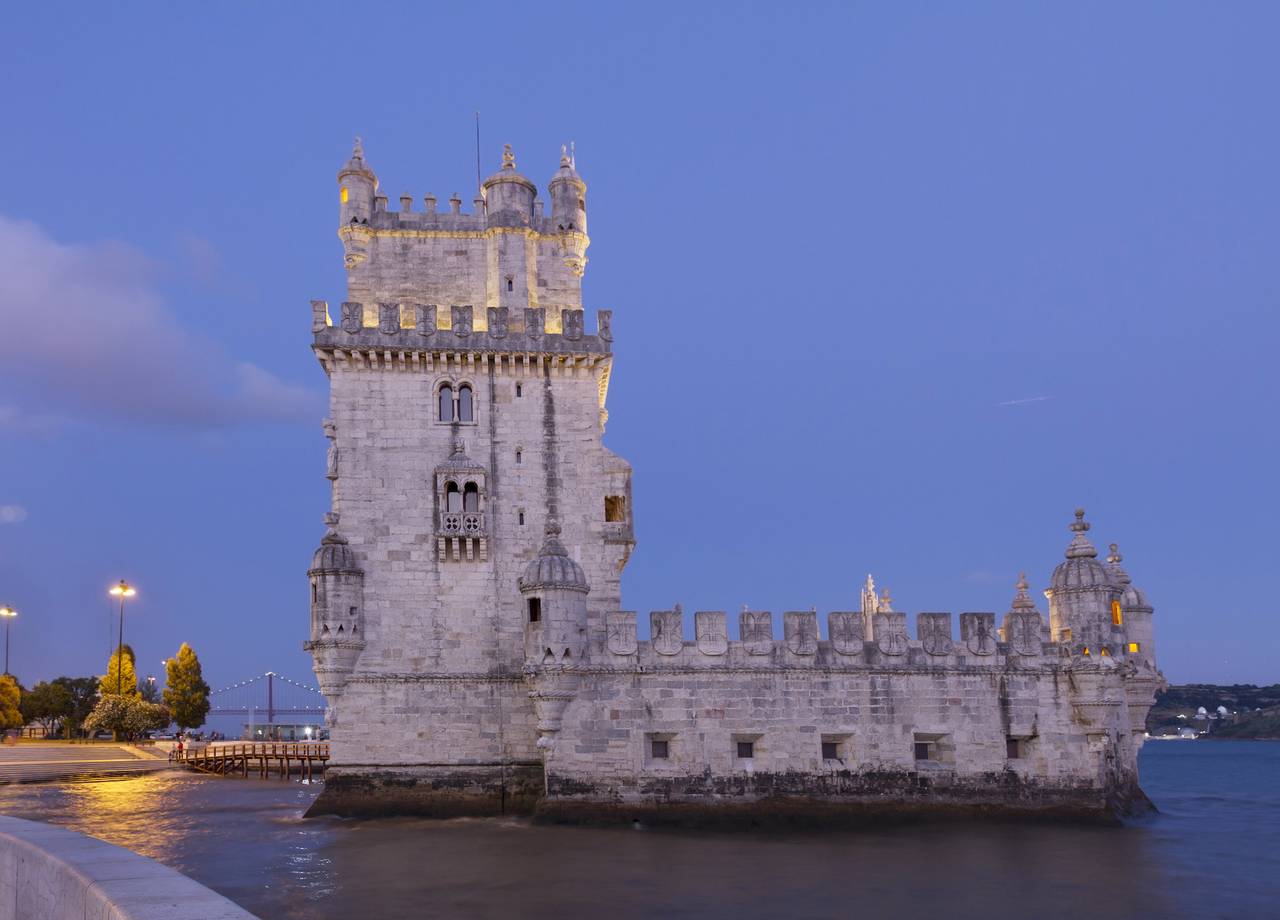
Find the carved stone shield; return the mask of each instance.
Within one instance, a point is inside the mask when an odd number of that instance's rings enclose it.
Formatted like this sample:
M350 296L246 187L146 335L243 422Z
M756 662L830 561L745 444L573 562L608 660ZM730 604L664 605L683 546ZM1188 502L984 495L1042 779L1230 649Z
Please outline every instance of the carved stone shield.
M562 310L563 335L566 340L575 341L580 340L584 333L584 314L582 310L567 310Z
M471 305L451 306L451 314L452 330L454 334L460 337L467 337L472 333L473 321L473 309Z
M787 648L794 654L807 656L816 654L818 641L816 612L808 611L799 611L784 613L784 637Z
M864 632L861 614L853 612L831 612L828 619L828 632L831 643L836 652L843 655L862 654L864 647Z
M772 620L770 611L743 611L740 616L740 632L742 643L749 655L766 655L771 653L773 649Z
M355 334L360 332L363 326L363 304L356 302L343 302L341 306L341 323L343 331L350 334Z
M627 611L607 612L606 619L606 636L607 648L611 653L621 655L633 655L637 650L636 613Z
M384 334L394 334L400 331L400 312L399 305L395 303L379 303L379 331Z
M611 329L612 310L597 310L598 332L598 337L603 341L609 342L613 340Z
M415 304L415 329L418 335L425 337L433 335L437 327L437 305L431 305Z
M488 331L490 336L494 338L505 338L508 332L508 320L509 312L508 308L502 307L497 308L488 308L487 312L488 320Z
M525 308L525 335L533 337L539 337L543 335L545 330L545 308Z
M1010 646L1010 650L1016 654L1026 656L1040 655L1042 650L1040 635L1041 625L1041 615L1037 612L1016 612L1010 615L1007 640Z
M976 656L987 656L994 655L997 650L997 641L994 628L994 613L967 613L961 615L961 632L966 644L968 652Z
M919 615L917 619L917 630L924 651L931 656L947 656L954 650L954 644L951 633L951 619L949 614L941 613L925 613Z
M724 655L728 649L728 643L726 619L725 613L721 611L697 611L695 615L695 624L697 648L703 654L713 656Z
M682 620L682 613L678 610L672 611L657 611L651 612L651 632L652 644L655 651L663 655L676 655L683 649Z
M874 630L876 644L881 654L892 657L905 655L908 649L908 638L906 630L905 614L895 613L880 613L875 615Z

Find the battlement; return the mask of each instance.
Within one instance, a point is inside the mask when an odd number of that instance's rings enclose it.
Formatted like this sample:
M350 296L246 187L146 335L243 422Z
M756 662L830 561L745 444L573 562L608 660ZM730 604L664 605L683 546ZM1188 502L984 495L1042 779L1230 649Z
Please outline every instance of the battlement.
M601 661L616 665L630 664L640 667L761 667L776 666L826 668L866 667L913 668L921 667L978 668L1037 665L1073 658L1100 665L1113 658L1118 663L1126 656L1123 642L1084 652L1068 643L1049 642L1043 617L1036 611L1013 611L1005 616L1003 626L997 628L994 612L961 613L958 639L954 634L951 613L917 613L915 639L909 635L907 613L879 612L868 618L862 612L838 611L827 614L825 639L820 632L817 611L791 611L783 614L783 638L775 638L772 612L743 610L738 617L738 639L729 639L725 611L697 611L694 616L692 639L686 638L684 611L678 609L650 613L650 640L638 640L635 611L606 612L603 632L593 644Z
M478 312L472 305L455 305L445 308L432 304L343 302L339 324L334 324L326 301L311 301L314 347L359 350L486 352L540 354L609 355L612 349L611 310L598 310L595 334L585 333L585 311L577 309L548 310L544 308L524 308L490 307Z
M462 200L456 192L447 201L447 209L442 210L436 197L430 194L423 196L421 209L414 210L415 198L407 193L399 196L400 209L390 208L387 196L375 194L372 212L367 219L351 217L339 229L340 235L389 231L416 231L424 233L479 235L488 232L516 232L524 230L547 236L581 233L558 225L552 216L545 214L544 200L536 197L528 214L522 214L514 221L505 213L500 220L496 213L491 217L486 198L474 197L470 212L462 209Z

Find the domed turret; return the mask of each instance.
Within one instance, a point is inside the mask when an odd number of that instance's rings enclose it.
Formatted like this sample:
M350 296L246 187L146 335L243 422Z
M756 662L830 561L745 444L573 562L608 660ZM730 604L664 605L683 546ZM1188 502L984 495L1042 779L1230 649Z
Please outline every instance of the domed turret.
M1153 667L1155 660L1153 620L1153 609L1143 591L1131 582L1131 578L1121 564L1123 560L1117 544L1112 543L1107 560L1109 572L1119 592L1118 602L1126 632L1126 654Z
M501 169L485 180L482 186L486 204L487 226L528 227L532 225L533 203L537 193L535 184L517 171L515 157L510 144L505 144Z
M571 663L582 659L586 650L586 596L590 589L581 566L571 558L559 538L560 527L553 517L547 523L544 541L537 556L528 563L518 581L519 589L525 601L525 641L526 663L532 666Z
M358 136L355 140L352 156L338 173L338 180L340 188L340 208L339 235L344 245L344 265L349 270L356 268L367 259L369 241L373 233L368 226L373 214L378 181L375 175L364 159L362 140Z
M330 514L325 516L328 528L313 559L308 573L311 593L311 637L303 648L312 653L314 668L322 692L332 701L342 690L365 643L363 632L363 572L354 553L346 541L337 531L338 514Z
M1097 558L1097 551L1086 535L1091 526L1084 520L1084 509L1076 509L1074 522L1070 526L1074 536L1065 553L1066 559L1054 569L1046 595L1050 602L1050 622L1052 639L1089 650L1089 654L1099 654L1112 640L1111 628L1113 621L1112 601L1120 594L1107 569Z
M549 183L549 191L552 205L551 220L551 230L561 234L565 263L576 276L584 274L587 258L585 254L590 242L587 236L586 185L576 170L575 156L563 146L560 167Z

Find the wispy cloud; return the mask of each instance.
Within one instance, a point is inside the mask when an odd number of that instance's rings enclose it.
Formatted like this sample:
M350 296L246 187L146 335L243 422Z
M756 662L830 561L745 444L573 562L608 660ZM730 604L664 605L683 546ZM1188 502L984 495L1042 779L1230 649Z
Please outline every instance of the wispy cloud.
M1022 398L1004 401L995 404L999 407L1017 406L1037 403L1051 400L1055 397L1049 396L1036 396L1034 397Z
M18 383L15 404L4 407L10 425L23 418L108 418L192 428L216 428L248 422L314 420L323 412L319 393L285 383L262 368L232 359L218 345L183 328L156 288L157 266L134 248L115 242L64 244L52 239L38 224L0 216L0 250L6 253L8 267L0 276L0 360Z
M0 525L15 524L23 522L28 516L28 512L23 506L14 504L0 505Z

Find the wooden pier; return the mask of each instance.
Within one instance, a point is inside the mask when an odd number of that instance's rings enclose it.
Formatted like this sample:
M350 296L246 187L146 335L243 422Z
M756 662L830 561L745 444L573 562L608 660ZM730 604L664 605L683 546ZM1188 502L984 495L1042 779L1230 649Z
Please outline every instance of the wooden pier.
M329 757L329 745L325 743L309 743L256 742L224 744L172 752L172 759L197 771L216 775L248 777L252 771L265 780L274 775L286 780L295 770L303 779L310 780L323 773Z

